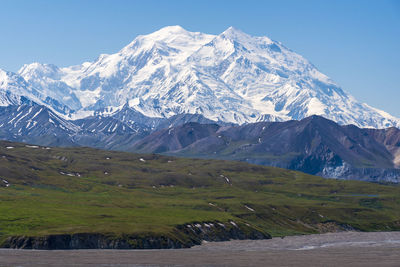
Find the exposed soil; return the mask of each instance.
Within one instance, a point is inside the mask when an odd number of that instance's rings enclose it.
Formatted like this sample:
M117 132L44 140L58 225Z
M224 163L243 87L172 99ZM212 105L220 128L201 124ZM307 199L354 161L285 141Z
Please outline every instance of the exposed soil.
M4 248L25 249L51 250L80 249L169 249L188 248L195 245L199 245L204 241L218 241L241 240L270 239L271 235L259 231L250 226L231 221L224 223L214 221L212 222L195 223L177 226L174 230L175 237L173 238L161 235L126 235L119 237L108 235L91 233L71 234L64 234L33 237L25 236L21 236L9 237L0 247Z
M399 266L400 258L400 232L361 233L357 232L342 232L317 235L296 236L266 240L249 240L221 242L211 242L188 249L148 250L57 250L53 251L33 250L22 250L0 249L0 266L78 266L116 266L120 267L131 266Z

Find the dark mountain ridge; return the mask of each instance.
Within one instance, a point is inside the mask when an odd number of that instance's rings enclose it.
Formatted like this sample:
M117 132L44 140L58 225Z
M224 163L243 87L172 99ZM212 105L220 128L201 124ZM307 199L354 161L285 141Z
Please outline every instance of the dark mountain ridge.
M156 131L135 144L132 151L163 153L179 156L238 160L263 165L275 166L297 170L326 177L380 181L398 182L400 175L398 160L400 149L400 130L395 128L381 129L362 129L351 125L343 126L319 116L312 116L300 121L274 122L264 122L235 126L202 125L195 123L189 123L178 127ZM188 134L192 137L192 142L188 143Z
M272 122L262 122L239 125L213 122L197 114L181 114L167 118L149 118L126 106L119 111L110 115L105 115L99 112L94 116L73 121L64 119L48 108L34 103L27 103L23 105L0 107L0 139L50 146L86 146L104 149L146 153L162 153L186 157L214 158L243 161L256 164L282 167L325 177L379 181L400 182L400 130L394 127L385 129L365 129L350 125L343 126L319 116L311 116L300 121Z

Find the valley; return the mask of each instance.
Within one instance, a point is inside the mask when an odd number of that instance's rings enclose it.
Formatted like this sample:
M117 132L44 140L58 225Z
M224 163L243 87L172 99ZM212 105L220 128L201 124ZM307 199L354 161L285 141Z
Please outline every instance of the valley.
M7 0L1 2L0 83L0 267L61 267L226 266L371 267L400 266L400 176L399 47L400 39L399 1L269 1L264 0L242 1L151 1Z
M56 249L61 248L155 248L190 247L205 240L218 241L233 239L261 239L280 236L350 230L367 231L400 230L399 186L355 181L345 181L321 178L294 171L271 167L266 167L231 161L180 158L150 154L135 154L86 148L62 148L31 145L1 141L0 150L0 240L3 247Z

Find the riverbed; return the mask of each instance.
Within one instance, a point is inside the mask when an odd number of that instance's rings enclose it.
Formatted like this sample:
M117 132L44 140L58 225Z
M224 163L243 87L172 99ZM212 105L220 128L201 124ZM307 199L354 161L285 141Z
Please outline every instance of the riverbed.
M76 267L99 266L127 267L136 266L400 266L400 232L375 232L371 233L357 232L342 232L315 235L293 236L282 238L275 238L268 240L238 240L223 242L210 242L187 249L153 250L55 250L51 251L37 250L22 250L0 249L0 266L18 266L22 267L35 266L72 266Z

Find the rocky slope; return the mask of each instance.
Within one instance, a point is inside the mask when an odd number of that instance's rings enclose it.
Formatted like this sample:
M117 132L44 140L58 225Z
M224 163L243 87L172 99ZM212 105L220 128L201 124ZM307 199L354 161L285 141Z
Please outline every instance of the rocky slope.
M0 139L49 146L86 146L107 149L151 153L165 153L188 157L206 157L239 160L257 164L283 167L325 177L399 182L400 154L400 130L394 127L385 129L363 129L352 125L344 126L318 116L309 117L300 121L276 122L263 122L247 124L241 126L221 123L216 124L200 115L186 114L176 115L166 119L148 119L126 107L112 116L93 116L73 121L66 120L47 107L34 104L0 107ZM122 122L123 117L126 123Z
M375 181L381 181L400 182L399 160L400 142L400 130L396 128L390 128L381 130L371 129L362 129L355 126L341 126L334 122L319 116L312 116L300 121L276 122L263 122L238 126L220 126L213 124L203 125L192 123L155 132L135 144L132 151L163 153L188 157L202 157L239 160L257 164L275 166L297 170L326 177Z

